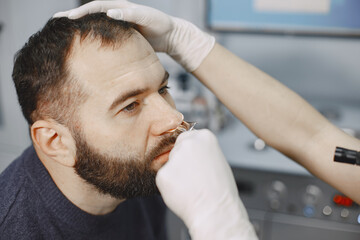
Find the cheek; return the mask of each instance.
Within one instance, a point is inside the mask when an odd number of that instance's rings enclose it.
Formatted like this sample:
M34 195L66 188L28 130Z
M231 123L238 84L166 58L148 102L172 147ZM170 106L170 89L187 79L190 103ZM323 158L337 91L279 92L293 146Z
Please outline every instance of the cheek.
M120 139L122 140L113 139L113 141L109 141L103 142L100 145L100 137L98 142L97 140L94 147L98 150L97 151L120 161L131 161L139 159L143 159L145 155L143 144L135 140L129 139Z
M140 114L127 118L102 118L98 115L87 116L81 120L84 121L83 128L84 133L89 144L99 151L113 156L117 155L132 156L135 154L140 157L144 157L150 146L153 140L149 139L149 130L151 126L151 122L153 121L152 113L154 112L154 108L145 108ZM170 95L168 94L164 97L171 106L174 106L174 102Z
M113 128L110 134L107 138L105 137L106 144L112 149L112 152L121 152L121 154L124 154L133 158L143 158L145 155L148 148L149 141L148 132L149 127L148 118L145 114L144 116L139 116L139 118L131 124L127 124L126 126L120 126L122 127L117 126Z
M146 137L142 124L134 124L108 123L100 124L100 121L92 124L91 126L89 125L83 129L86 140L90 146L91 146L96 150L114 157L119 157L119 155L123 155L125 157L131 156L135 154L138 155L143 155L144 153Z

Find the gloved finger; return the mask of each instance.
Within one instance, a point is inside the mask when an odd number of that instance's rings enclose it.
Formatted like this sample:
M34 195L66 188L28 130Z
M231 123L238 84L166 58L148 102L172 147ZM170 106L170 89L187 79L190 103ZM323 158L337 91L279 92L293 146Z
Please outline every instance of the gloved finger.
M107 11L107 15L112 18L129 22L131 22L139 26L146 27L155 28L153 29L159 28L163 28L162 26L168 22L169 22L169 17L162 12L153 8L139 5L135 6L130 7L124 8L111 9Z
M185 132L179 135L177 139L174 147L171 151L169 156L169 160L163 167L158 170L156 177L156 183L161 193L163 189L167 189L170 183L167 179L174 177L172 172L171 169L178 169L178 164L182 165L184 163L182 162L177 163L170 160L175 153L175 156L177 152L181 151L178 146L182 144L183 141L186 141L186 139L191 138L195 135L198 130L193 130L191 131Z
M125 8L108 10L107 15L115 19L130 22L135 24L137 29L151 44L155 51L162 52L168 52L168 41L167 39L169 35L167 35L173 28L173 22L170 16L160 11L146 6L136 5L136 6Z
M111 9L106 12L108 16L117 20L121 20L133 23L137 25L145 27L146 26L150 25L152 21L151 17L148 16L150 15L154 15L151 13L152 9L150 8L146 9L145 7L137 7L135 8L125 8L121 9L119 8L115 9Z
M54 18L67 17L68 16L68 12L70 11L62 11L64 12L59 12L55 13L52 17Z
M151 10L153 9L149 8L150 12L146 9L143 8L145 7L137 7L133 8L125 8L121 9L119 8L115 9L111 9L107 11L107 16L117 20L121 20L133 23L139 26L145 27L150 24L151 24L152 20L149 16L150 14L151 16Z
M130 6L128 2L124 0L125 1L94 1L87 4L83 5L78 8L74 9L70 11L68 17L72 19L74 19L79 18L88 14L100 12L105 12L110 9L117 8L126 7Z
M126 21L123 18L123 10L121 9L111 9L107 11L107 16L116 20L122 20Z
M156 184L161 194L164 190L162 189L167 189L171 188L171 183L170 183L167 181L169 178L170 177L168 171L165 171L161 170L164 166L161 168L160 168L156 175L155 181L156 179Z
M125 0L120 0L118 1L94 1L83 5L77 8L67 11L57 13L52 17L69 17L70 19L74 19L79 18L88 14L99 12L105 12L110 9L119 8L124 8L133 6L136 5Z

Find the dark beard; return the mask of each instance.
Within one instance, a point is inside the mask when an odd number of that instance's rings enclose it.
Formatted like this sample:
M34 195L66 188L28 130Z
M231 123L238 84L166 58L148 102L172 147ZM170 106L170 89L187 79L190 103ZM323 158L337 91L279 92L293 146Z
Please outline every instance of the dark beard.
M77 174L87 182L96 187L98 191L104 194L108 194L118 199L125 199L137 197L144 197L159 193L155 180L156 175L156 171L150 168L152 160L164 151L168 147L174 144L178 135L167 136L163 138L157 146L143 159L134 158L130 159L124 159L111 157L104 154L100 153L87 144L82 134L75 133L74 138L76 142L77 151L76 154L76 162L74 167Z

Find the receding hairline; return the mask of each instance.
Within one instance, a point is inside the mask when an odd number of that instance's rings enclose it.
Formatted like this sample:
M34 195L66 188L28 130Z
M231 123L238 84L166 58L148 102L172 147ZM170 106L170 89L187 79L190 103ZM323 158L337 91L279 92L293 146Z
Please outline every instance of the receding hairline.
M78 106L76 106L78 110L87 100L91 96L92 92L88 87L85 80L77 74L76 67L74 63L77 62L77 54L81 53L81 51L85 51L90 48L92 49L94 48L99 50L110 51L115 51L127 46L131 42L136 40L134 39L139 39L147 42L140 32L139 32L134 28L125 30L127 31L131 31L131 34L127 34L125 38L123 38L115 43L103 44L101 37L95 36L90 33L85 37L82 38L81 33L78 31L75 33L69 48L69 50L65 59L65 63L67 75L67 86L71 86L70 91L74 93L78 93L83 97L77 98L80 100ZM73 120L77 121L78 120L77 116L76 111L73 116ZM69 121L73 124L75 121Z
M20 104L23 114L30 126L36 121L41 119L50 118L63 123L69 119L73 111L67 107L76 106L77 100L82 98L77 98L75 93L76 89L70 75L68 70L67 61L71 53L73 43L76 36L81 36L82 40L99 39L103 47L116 47L127 40L134 32L134 24L109 18L105 13L90 14L78 19L60 18L54 18L50 19L41 30L33 34L24 45L16 54L14 58L14 66L12 75L18 96L18 100Z
M94 34L90 32L84 38L79 31L76 31L72 40L65 58L65 62L66 70L68 75L67 78L74 83L79 84L83 87L80 82L77 78L72 65L74 59L76 55L80 52L85 50L90 47L93 48L116 51L121 48L129 42L133 38L143 38L141 34L136 29L131 27L125 31L132 31L126 35L126 37L114 42L110 43L109 42L105 43L101 37Z
M132 37L138 35L142 35L134 28L132 27L126 30L127 31L126 35L121 37L121 39L114 41L109 41L109 42L105 40L99 35L95 35L93 31L91 31L88 33L84 35L82 35L80 31L76 31L69 47L69 51L67 55L67 59L66 60L74 54L76 49L80 49L82 48L84 44L97 44L99 49L100 48L108 49L109 48L115 50L120 48L129 41Z
M78 49L84 49L85 44L96 44L97 47L101 49L110 49L115 50L120 48L130 40L133 36L138 34L141 35L134 27L130 25L129 27L123 28L123 26L119 26L119 28L122 28L123 35L119 35L115 40L106 40L103 36L92 29L89 31L84 33L78 29L75 31L64 57L65 75L66 79L62 90L65 95L71 95L75 98L79 105L75 107L78 108L85 102L89 95L83 81L79 81L80 79L75 75L71 66L71 59L76 53ZM73 114L71 114L71 118L68 122L72 125L77 120L76 111L73 111ZM42 104L41 101L37 104ZM58 119L55 120L59 122Z

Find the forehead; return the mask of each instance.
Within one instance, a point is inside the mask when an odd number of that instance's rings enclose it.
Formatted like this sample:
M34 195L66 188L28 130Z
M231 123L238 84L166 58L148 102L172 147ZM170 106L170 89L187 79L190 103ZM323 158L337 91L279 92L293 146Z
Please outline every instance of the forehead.
M134 84L141 83L138 80L146 74L161 74L159 67L160 64L156 54L148 42L136 31L132 36L116 47L110 46L101 46L100 40L91 40L87 39L80 41L79 37L75 38L70 56L68 62L69 69L72 76L84 87L86 91L91 93L98 92L102 90L109 91L115 88L119 85Z

